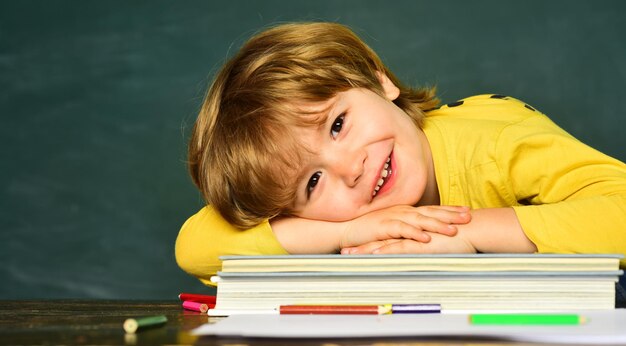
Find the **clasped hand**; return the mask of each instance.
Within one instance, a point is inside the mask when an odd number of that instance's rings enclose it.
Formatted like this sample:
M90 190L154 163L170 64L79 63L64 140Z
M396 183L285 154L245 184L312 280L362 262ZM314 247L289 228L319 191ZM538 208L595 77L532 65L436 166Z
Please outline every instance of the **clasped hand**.
M341 254L352 254L433 253L466 253L477 252L474 248L464 237L456 236L458 231L456 225L468 224L471 220L471 215L468 207L435 205L414 207L410 206L395 206L375 211L345 222L345 228L340 241Z

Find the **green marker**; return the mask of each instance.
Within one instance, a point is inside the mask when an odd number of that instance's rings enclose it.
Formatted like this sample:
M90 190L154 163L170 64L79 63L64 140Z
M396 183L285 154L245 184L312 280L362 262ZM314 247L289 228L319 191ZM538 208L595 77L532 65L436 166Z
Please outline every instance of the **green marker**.
M577 325L585 323L586 319L585 318L575 314L471 314L469 318L470 323L474 325L555 325Z
M124 330L128 333L133 333L137 332L137 330L155 327L161 326L167 322L167 317L163 315L159 315L155 316L146 317L138 318L132 318L126 319L123 325Z

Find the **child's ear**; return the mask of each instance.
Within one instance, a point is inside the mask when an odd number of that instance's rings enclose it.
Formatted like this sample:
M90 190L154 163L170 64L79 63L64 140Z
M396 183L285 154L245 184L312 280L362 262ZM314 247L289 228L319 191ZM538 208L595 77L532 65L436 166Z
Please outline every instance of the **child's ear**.
M391 101L397 99L400 93L400 91L398 87L391 81L385 73L376 70L376 74L382 87L386 97Z

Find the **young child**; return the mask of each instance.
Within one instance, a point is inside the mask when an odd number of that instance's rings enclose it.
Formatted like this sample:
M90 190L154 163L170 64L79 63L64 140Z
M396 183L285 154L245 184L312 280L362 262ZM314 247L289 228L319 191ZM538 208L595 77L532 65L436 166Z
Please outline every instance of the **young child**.
M185 222L176 241L176 258L180 267L206 284L220 267L219 255L310 253L444 253L499 252L626 253L626 231L623 224L626 214L626 165L579 142L532 107L513 98L497 95L479 95L439 107L434 88L413 89L405 86L386 68L377 55L348 28L332 23L283 24L253 36L221 70L211 86L197 120L189 143L189 170L208 205Z

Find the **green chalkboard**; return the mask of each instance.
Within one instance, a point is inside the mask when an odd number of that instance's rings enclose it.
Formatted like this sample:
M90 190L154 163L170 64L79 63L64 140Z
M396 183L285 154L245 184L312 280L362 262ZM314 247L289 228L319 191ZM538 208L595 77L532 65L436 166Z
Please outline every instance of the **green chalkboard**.
M0 298L173 298L181 291L199 292L207 289L178 269L173 256L174 241L180 225L203 204L187 176L184 163L186 139L212 74L250 34L267 25L294 20L326 20L347 24L363 37L407 84L436 84L444 103L481 92L513 95L541 110L581 140L621 160L626 160L625 118L626 112L626 1L400 1L328 0L306 1L4 1L0 3Z

